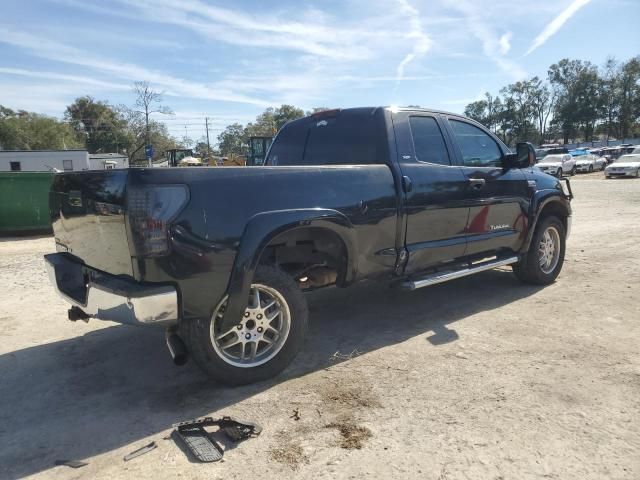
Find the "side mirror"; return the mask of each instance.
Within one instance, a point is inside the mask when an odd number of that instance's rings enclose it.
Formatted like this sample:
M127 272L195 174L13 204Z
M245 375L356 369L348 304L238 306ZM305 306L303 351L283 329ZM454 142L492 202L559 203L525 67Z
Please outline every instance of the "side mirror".
M535 150L531 144L527 142L519 142L516 147L516 153L508 154L506 157L506 168L527 168L536 164L536 157Z

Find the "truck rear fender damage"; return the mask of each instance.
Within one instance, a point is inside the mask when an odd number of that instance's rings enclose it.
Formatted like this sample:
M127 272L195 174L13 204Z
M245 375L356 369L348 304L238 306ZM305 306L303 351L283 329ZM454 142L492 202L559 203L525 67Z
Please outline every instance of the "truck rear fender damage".
M530 228L528 229L527 236L521 250L523 252L528 251L536 226L541 219L551 215L558 217L563 223L568 234L571 225L569 225L571 212L569 201L554 190L542 190L537 192L532 199L530 210Z
M255 270L261 262L274 262L297 277L302 288L318 286L331 283L348 284L355 278L357 271L357 245L353 226L345 215L335 210L316 208L266 212L257 214L250 219L245 228L232 271L227 291L229 298L221 328L227 329L234 325L246 306ZM305 268L319 267L315 270L305 272L313 274L316 285L308 285L310 274L304 282Z

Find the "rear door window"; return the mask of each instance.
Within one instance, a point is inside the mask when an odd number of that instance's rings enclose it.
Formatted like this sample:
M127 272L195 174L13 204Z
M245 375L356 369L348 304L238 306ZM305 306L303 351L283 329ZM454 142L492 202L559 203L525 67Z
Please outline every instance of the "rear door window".
M450 157L441 131L434 117L422 116L411 116L409 120L414 147L415 154L418 161L422 162L446 165L450 165Z
M294 122L284 127L277 137L269 153L268 165L343 165L384 163L387 157L386 134L381 114L373 114L371 109L350 111L342 111L333 116L308 117Z

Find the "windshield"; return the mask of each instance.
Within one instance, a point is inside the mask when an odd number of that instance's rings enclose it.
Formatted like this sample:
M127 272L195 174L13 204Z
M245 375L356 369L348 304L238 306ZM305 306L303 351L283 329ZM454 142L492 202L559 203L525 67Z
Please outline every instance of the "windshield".
M541 158L540 163L549 163L562 162L563 155L547 155L542 160Z
M632 154L627 154L629 155L624 155L618 158L614 163L629 162L640 162L640 155Z

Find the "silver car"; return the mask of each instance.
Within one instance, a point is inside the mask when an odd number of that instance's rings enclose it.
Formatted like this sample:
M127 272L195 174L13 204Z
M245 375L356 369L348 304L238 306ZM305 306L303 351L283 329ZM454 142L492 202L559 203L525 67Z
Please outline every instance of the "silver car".
M542 172L548 173L557 177L560 177L564 174L574 175L576 168L576 160L569 154L550 154L541 159L536 165Z
M610 165L606 167L605 172L606 178L619 177L640 177L640 151L639 153L635 153L623 155L616 160Z
M576 171L581 173L585 172L590 173L594 171L600 171L604 170L607 165L606 158L591 154L576 157Z

